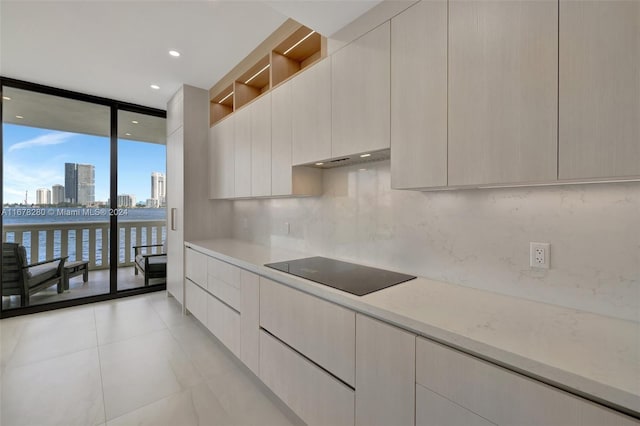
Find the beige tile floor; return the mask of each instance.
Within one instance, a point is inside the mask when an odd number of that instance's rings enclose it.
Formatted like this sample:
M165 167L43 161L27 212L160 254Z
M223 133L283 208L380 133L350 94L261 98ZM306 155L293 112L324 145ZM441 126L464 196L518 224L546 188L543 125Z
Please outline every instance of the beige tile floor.
M200 324L191 316L183 316L175 299L166 296L165 291L152 294L20 317L0 320L0 422L1 426L98 425L114 426L137 425L189 426L194 425L294 425L303 423L285 407Z

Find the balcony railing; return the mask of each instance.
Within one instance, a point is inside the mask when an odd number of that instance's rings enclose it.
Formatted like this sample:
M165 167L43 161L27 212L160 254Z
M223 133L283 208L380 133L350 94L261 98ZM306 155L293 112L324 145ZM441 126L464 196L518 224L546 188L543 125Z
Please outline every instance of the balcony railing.
M27 258L29 263L33 263L62 256L69 256L68 261L83 260L89 262L89 269L105 269L109 267L109 222L70 222L69 223L15 224L6 224L3 228L3 241L21 243L27 250ZM119 237L119 250L118 267L133 266L134 258L133 245L160 244L165 240L166 232L166 221L122 221L118 223ZM158 248L154 248L153 253L159 252Z

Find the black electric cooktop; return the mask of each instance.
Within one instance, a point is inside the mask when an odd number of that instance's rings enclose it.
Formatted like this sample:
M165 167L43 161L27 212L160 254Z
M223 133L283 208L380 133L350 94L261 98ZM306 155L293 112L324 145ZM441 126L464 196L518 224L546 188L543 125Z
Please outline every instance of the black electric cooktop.
M322 257L312 257L268 264L265 266L303 278L360 296L365 295L416 278L415 276L403 274Z

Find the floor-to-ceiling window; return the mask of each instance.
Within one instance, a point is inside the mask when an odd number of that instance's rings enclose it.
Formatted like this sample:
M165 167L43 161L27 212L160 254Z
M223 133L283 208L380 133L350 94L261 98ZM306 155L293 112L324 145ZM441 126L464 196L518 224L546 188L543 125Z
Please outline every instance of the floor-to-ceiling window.
M118 234L119 266L134 265L134 271L128 276L118 280L118 290L124 290L137 287L166 284L166 258L163 245L166 235L166 124L164 118L123 110L118 110L118 208L119 230Z
M161 256L152 256L155 266L152 280L145 280L145 273L136 274L134 246L162 244L166 230L166 214L164 208L164 170L166 162L164 112L8 79L2 79L2 298L1 315L5 316L79 304L163 287L164 280L158 272ZM162 247L152 247L141 254L161 254Z

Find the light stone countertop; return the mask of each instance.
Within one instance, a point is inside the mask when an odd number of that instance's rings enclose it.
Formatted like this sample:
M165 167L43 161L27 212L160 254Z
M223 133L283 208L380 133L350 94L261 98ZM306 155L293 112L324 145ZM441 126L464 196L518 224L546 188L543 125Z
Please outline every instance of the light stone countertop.
M360 297L265 267L264 264L316 255L265 246L232 239L218 239L188 242L186 246L284 284L401 327L415 333L440 342L613 407L640 416L640 323L618 319L427 279L422 277Z

